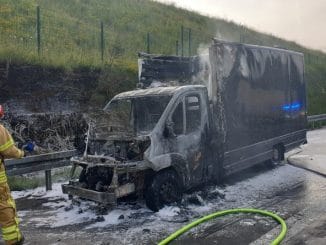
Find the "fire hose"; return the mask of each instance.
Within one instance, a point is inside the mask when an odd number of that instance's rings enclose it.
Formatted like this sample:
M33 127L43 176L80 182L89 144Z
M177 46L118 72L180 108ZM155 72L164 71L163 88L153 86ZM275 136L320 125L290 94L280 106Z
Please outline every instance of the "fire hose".
M250 213L259 214L263 216L267 216L272 218L278 222L281 226L281 231L280 233L274 241L272 241L271 245L277 245L281 243L285 236L287 231L287 227L285 222L281 217L274 213L268 211L256 209L246 208L240 208L236 209L232 209L220 211L213 213L196 220L173 233L169 236L157 244L160 245L164 245L168 244L189 230L196 226L200 224L208 221L215 218L224 216L232 214L245 213Z

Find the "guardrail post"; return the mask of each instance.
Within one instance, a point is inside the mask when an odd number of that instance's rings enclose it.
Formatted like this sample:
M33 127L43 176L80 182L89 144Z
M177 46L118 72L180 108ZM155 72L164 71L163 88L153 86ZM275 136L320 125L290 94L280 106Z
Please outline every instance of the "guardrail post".
M51 170L45 170L45 177L46 191L52 190L52 183L51 174Z

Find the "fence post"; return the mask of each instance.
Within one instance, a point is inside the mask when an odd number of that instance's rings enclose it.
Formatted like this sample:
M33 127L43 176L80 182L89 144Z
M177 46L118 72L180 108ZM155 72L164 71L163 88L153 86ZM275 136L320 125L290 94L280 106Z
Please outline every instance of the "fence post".
M51 174L51 170L45 170L45 177L46 191L52 190L52 181Z
M191 28L189 28L188 39L189 43L188 50L188 54L190 58L191 55L191 40L192 42L191 37Z
M176 56L180 55L179 54L179 42L180 41L176 40Z
M181 29L181 55L183 58L184 54L184 28L182 24Z
M104 29L103 22L101 21L100 25L101 31L101 35L100 33L101 37L100 37L101 39L101 60L103 63L104 57Z
M242 25L238 28L240 28L240 43L244 43L245 42L246 30L244 25Z
M311 57L309 53L307 55L307 63L311 63Z
M38 6L36 7L37 13L37 24L36 22L37 26L37 46L38 54L40 57L41 45L41 27L40 12L40 7Z
M147 53L150 54L150 34L148 31L147 36Z

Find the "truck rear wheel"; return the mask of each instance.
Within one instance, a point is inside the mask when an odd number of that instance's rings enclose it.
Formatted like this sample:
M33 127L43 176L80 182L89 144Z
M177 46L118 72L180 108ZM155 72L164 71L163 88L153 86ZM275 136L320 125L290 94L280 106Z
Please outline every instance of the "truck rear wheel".
M164 206L164 205L169 204L176 202L180 202L182 198L182 191L180 181L176 173L172 170L163 170L163 171L156 173L151 180L148 185L145 191L145 199L147 207L152 210L156 212Z
M273 156L272 161L278 163L279 163L284 160L284 149L282 145L279 145L273 148Z
M273 147L273 154L272 159L271 159L267 161L267 165L270 167L274 167L280 164L284 159L284 149L282 145L278 145Z

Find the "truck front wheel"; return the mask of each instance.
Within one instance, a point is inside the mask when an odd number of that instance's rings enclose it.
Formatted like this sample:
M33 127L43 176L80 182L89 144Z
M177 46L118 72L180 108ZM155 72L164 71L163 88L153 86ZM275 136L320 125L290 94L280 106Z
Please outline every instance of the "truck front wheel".
M145 191L145 199L147 207L152 210L156 212L164 206L164 205L169 204L176 202L180 202L182 198L182 190L181 186L180 181L176 173L172 170L164 170L155 174L149 182L147 187Z

